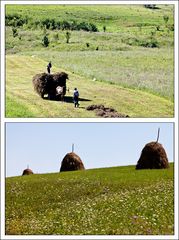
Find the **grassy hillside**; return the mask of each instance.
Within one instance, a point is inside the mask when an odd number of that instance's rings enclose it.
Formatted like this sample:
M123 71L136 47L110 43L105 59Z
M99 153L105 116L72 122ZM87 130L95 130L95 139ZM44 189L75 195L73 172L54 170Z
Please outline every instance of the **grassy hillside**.
M6 178L6 234L10 235L15 234L39 234L84 235L116 235L130 235L142 234L149 235L170 235L174 234L174 195L173 164L170 164L170 169L162 170L135 170L134 166L118 167L80 171L59 173L47 174L36 174L28 176L23 176Z
M173 5L158 5L158 9L148 9L141 5L121 5L117 6L109 5L96 6L54 5L45 6L41 5L8 5L6 8L6 17L12 20L8 20L6 28L6 36L7 74L6 78L7 84L6 112L8 117L56 117L94 117L94 113L88 113L82 109L78 109L78 112L71 108L69 113L68 107L60 108L60 113L54 109L62 103L56 103L44 104L44 100L37 99L37 109L35 109L30 98L33 99L34 93L31 86L27 84L29 95L26 95L27 91L18 91L17 95L12 96L10 92L14 88L13 84L14 72L22 72L18 76L15 87L20 90L25 79L21 78L28 78L28 84L33 75L40 72L46 71L47 62L51 60L53 65L52 71L58 71L62 69L70 73L71 80L70 87L77 86L82 94L83 98L92 100L91 104L105 104L116 109L121 113L125 113L132 117L173 117L174 85L174 48L173 9ZM95 24L98 30L97 32L89 31L80 31L63 28L64 23L72 27L73 23L82 24ZM42 43L45 35L49 38L49 45L45 48ZM37 61L30 65L27 62L30 56L34 56ZM17 18L26 21L22 26L17 26ZM66 31L70 32L70 39L68 45L66 42ZM84 108L89 103L84 101L82 105ZM38 101L42 108L39 114ZM13 37L13 31L14 27L17 31ZM14 60L8 63L9 59L13 58L14 54ZM164 16L168 18L167 22L164 20ZM13 73L9 66L15 69ZM91 82L95 78L97 82ZM16 70L18 64L20 69ZM155 101L161 103L156 105Z
M169 23L173 23L173 5L157 5L158 9L153 10L144 8L143 4L127 5L81 5L77 6L73 5L61 5L49 5L44 7L44 5L8 5L6 8L6 14L19 14L24 17L27 16L30 18L30 22L42 20L46 18L50 19L61 20L82 22L83 21L92 22L96 24L100 31L105 24L110 32L114 32L126 29L129 30L125 27L137 27L141 25L145 27L150 27L159 25L162 26L164 25L163 16L168 14L169 18Z
M67 92L66 100L67 102L52 101L41 99L33 89L32 78L36 73L43 72L43 70L46 66L46 62L36 57L32 57L15 55L8 55L6 59L6 117L80 117L96 117L95 113L84 109L91 104L103 104L108 107L113 107L120 113L126 114L132 117L171 117L173 113L173 103L168 100L143 91L125 88L118 85L105 83L105 82L94 81L90 79L68 72L70 80L67 81L67 87L69 88L69 92ZM78 87L80 92L80 108L76 109L74 107L71 99L74 87ZM59 69L54 66L53 71L59 71Z

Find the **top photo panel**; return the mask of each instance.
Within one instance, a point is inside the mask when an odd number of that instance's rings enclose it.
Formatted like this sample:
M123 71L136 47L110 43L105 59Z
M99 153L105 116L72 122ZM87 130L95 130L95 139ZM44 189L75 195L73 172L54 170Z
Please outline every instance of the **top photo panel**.
M4 12L5 24L5 117L10 118L170 118L174 117L174 37L175 27L174 20L175 4L142 4L88 5L50 4L46 5L34 4L5 4Z

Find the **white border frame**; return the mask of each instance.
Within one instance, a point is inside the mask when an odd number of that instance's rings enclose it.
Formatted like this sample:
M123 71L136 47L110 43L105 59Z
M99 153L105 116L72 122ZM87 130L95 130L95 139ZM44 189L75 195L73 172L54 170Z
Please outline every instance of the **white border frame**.
M70 239L147 239L178 239L178 1L40 1L7 1L1 0L1 239L5 240L6 239ZM128 118L122 119L110 119L110 121L106 119L101 118L101 119L96 118L92 119L84 118L65 118L61 119L55 118L47 118L49 119L41 118L6 118L5 115L5 49L5 20L5 5L14 4L50 4L81 5L92 5L96 4L98 5L103 4L107 5L118 4L144 4L148 3L153 4L171 4L175 5L175 49L174 47L175 55L174 53L175 61L174 65L175 67L175 73L174 90L175 94L174 99L174 108L175 112L174 118L136 118L132 119ZM132 123L139 122L164 122L168 123L169 122L174 123L175 135L174 144L175 142L174 151L174 159L175 159L174 163L175 169L174 173L175 195L174 199L175 203L175 226L174 235L115 235L87 235L83 236L73 235L59 235L55 236L51 235L5 235L5 169L5 122L47 122L51 123L56 122L111 122L109 123L118 122L127 122Z

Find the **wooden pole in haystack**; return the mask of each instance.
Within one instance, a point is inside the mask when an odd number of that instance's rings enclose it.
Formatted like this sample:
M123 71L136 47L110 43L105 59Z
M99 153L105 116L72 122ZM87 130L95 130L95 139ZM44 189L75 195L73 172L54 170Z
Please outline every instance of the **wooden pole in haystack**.
M160 128L158 128L158 132L157 139L156 143L158 143L160 132Z
M72 152L74 152L74 142L72 145Z

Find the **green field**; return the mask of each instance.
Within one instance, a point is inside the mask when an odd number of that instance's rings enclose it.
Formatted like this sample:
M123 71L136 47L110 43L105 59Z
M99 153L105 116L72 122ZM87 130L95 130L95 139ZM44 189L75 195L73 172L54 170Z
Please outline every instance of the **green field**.
M12 24L17 24L15 17L7 22L6 31L6 117L96 117L94 113L85 111L85 107L91 104L104 104L105 106L114 108L120 113L126 114L132 117L173 117L174 113L174 32L172 28L173 24L173 5L158 5L158 9L148 9L141 5L105 5L99 6L51 5L46 6L38 5L8 5L6 8L6 17L10 18L16 14L22 19L27 19L27 22L21 26L15 26ZM67 84L71 91L67 97L72 96L73 88L76 87L79 89L81 98L91 100L89 101L81 101L81 108L77 109L73 109L73 104L48 101L44 101L34 92L31 80L35 74L46 71L46 64L51 60L53 65L52 72L64 70L69 73L70 80ZM56 27L59 20L61 25L65 22L69 24L95 24L98 30L97 32L87 31L67 30L71 33L69 43L66 43L66 29L57 29ZM48 48L42 45L42 40L45 34L49 40ZM17 29L17 36L13 36L13 28ZM44 28L44 21L51 24ZM164 16L168 17L167 23L164 20ZM105 25L106 30L102 29Z
M6 178L6 235L23 235L34 234L51 235L55 234L64 235L160 235L174 235L174 182L173 163L170 163L170 168L163 170L135 170L135 166L118 167L59 173L43 174L36 174L32 175Z

